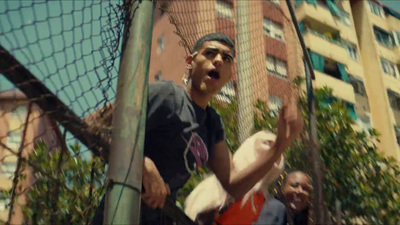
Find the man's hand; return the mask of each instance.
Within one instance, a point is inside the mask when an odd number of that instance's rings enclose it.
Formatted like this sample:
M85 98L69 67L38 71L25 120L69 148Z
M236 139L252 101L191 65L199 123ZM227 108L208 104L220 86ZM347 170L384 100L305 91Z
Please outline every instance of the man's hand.
M142 194L142 199L146 205L154 209L159 208L163 208L165 203L166 196L170 194L170 189L168 185L164 181L161 177L154 163L150 158L144 157L142 179L144 190Z
M292 141L299 137L304 125L304 121L301 112L297 108L293 97L289 102L282 107L279 117L277 125L278 130L277 134L276 145L278 152L282 153L290 145Z

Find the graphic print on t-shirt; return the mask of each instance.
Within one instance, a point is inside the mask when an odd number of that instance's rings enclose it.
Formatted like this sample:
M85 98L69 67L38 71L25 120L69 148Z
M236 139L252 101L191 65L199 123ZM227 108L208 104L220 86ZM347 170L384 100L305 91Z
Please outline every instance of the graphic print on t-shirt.
M189 141L182 135L183 140L185 141L187 145L183 155L185 163L186 169L191 175L196 169L196 167L202 167L203 163L207 162L208 160L208 153L207 148L204 142L200 136L195 132L192 132ZM189 149L193 156L194 156L195 162L194 161L192 166L190 163L188 160Z

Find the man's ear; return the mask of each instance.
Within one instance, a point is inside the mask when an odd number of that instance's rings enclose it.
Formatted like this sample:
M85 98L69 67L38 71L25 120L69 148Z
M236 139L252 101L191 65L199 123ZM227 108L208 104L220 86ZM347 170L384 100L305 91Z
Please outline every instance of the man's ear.
M194 57L193 55L188 55L186 58L186 69L188 69L188 70L192 69L193 65L192 65Z

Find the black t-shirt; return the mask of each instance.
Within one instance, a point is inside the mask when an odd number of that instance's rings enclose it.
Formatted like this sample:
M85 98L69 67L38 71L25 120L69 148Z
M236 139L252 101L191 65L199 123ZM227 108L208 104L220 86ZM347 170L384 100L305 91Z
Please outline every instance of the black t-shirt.
M184 89L169 81L160 81L149 85L149 94L146 125L145 146L144 155L153 160L160 174L166 183L168 183L171 189L171 194L168 198L175 200L178 189L183 186L197 168L205 164L213 152L215 143L224 140L224 131L221 119L212 107L208 107L204 110L191 100ZM141 224L172 224L172 220L165 216L160 209L154 210L142 204L141 209ZM94 224L103 224L105 196L103 198L96 212L92 222Z
M212 107L208 106L205 110L190 99L183 87L178 86L170 81L160 81L149 85L149 94L147 114L144 155L153 160L165 182L168 183L173 193L183 186L197 168L205 164L213 153L214 145L220 141L224 140L224 130L220 117Z

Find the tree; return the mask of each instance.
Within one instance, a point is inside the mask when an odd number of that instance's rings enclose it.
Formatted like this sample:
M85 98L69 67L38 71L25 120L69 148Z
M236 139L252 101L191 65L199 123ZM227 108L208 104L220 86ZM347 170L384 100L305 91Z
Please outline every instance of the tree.
M377 131L373 129L366 131L357 130L354 122L345 103L339 100L326 104L326 99L332 99L332 90L327 88L313 90L316 101L316 110L318 134L322 160L325 168L324 191L327 205L332 215L336 214L335 202L340 201L344 223L354 223L356 218L371 224L397 224L400 220L400 199L398 195L400 191L400 171L399 164L392 158L386 158L381 156L375 144L380 139ZM302 170L311 173L311 168L308 161L307 133L304 133L301 141L296 142L287 153L287 163L289 167ZM305 97L303 95L299 105L303 110L306 121L308 117Z
M33 224L85 224L92 218L95 211L105 190L104 186L105 174L105 165L98 157L87 160L81 153L79 145L71 145L69 151L57 151L49 152L45 143L38 143L34 151L29 157L29 161L33 164L38 166L40 170L32 168L32 174L35 180L34 185L26 192L26 205L23 206L23 211L26 221Z
M322 160L325 168L324 191L327 205L332 215L336 215L336 209L335 205L338 200L341 204L342 222L348 223L363 222L373 224L396 224L400 222L400 200L399 196L400 190L400 169L397 162L391 158L385 158L380 155L375 144L378 140L379 135L377 131L373 129L366 131L357 130L353 119L350 115L345 103L339 100L327 104L327 99L332 99L332 90L327 88L313 90L316 101L316 113L318 124L318 134ZM306 122L304 131L300 139L294 143L286 153L287 167L293 170L302 170L311 174L311 167L309 159L308 142L308 130L309 130L306 94L302 93L299 100L299 106L302 111ZM232 152L239 147L237 136L237 105L235 101L230 104L223 104L213 101L213 105L221 116L225 126L225 130L228 144ZM254 132L264 129L276 132L276 113L269 111L267 104L258 100L255 105ZM200 172L191 178L179 194L179 199L182 203L185 198L195 186L204 177L206 172Z

